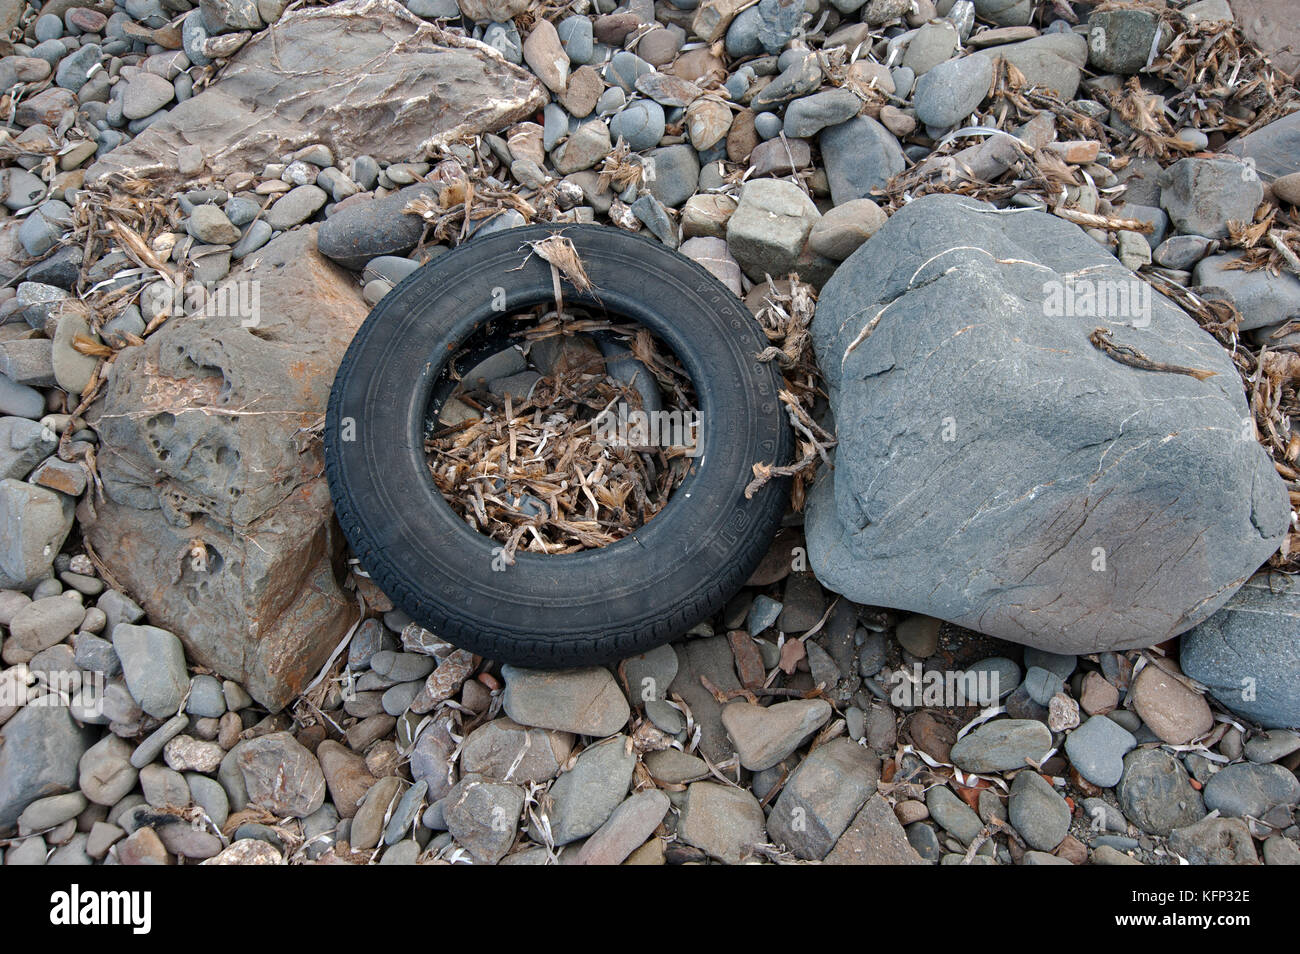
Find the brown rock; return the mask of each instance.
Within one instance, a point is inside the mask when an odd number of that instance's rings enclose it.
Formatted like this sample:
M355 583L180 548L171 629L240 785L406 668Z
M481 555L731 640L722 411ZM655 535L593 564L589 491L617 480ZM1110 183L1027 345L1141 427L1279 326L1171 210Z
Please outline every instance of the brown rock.
M639 20L635 13L624 12L607 14L596 17L592 24L594 37L599 42L620 47L626 38L639 24Z
M51 87L21 102L16 108L15 119L18 125L25 127L41 124L56 128L66 114L75 113L77 106L77 96L70 90L57 87Z
M181 637L189 659L241 684L257 701L275 711L289 701L318 670L354 619L356 605L338 586L331 563L343 544L334 527L318 442L298 453L297 431L320 419L340 357L368 310L353 277L317 253L314 227L286 232L255 255L226 283L229 314L168 322L143 345L120 352L105 397L88 416L102 435L99 465L107 499L82 498L81 526L113 574L147 610L152 621ZM275 415L230 414L255 404L278 408ZM197 539L206 547L201 562L190 552Z
M956 740L956 733L954 729L927 710L921 710L912 717L908 729L913 743L923 752L940 762L951 762L951 748Z
M28 477L28 482L74 497L79 496L85 489L87 477L84 464L74 461L64 461L52 456L38 466Z
M419 19L393 0L346 0L329 6L297 9L251 40L225 65L218 83L176 107L134 139L105 156L86 172L89 185L117 172L178 186L177 151L188 144L202 145L210 174L219 179L239 169L258 168L275 157L313 143L326 143L336 156L367 154L384 161L417 158L430 146L480 132L497 130L536 111L547 100L544 88L527 72L483 51L480 46Z
M107 17L99 11L85 7L78 6L70 9L65 16L65 20L68 25L74 26L83 33L102 33L107 23Z
M353 818L363 798L377 780L369 772L364 758L340 744L331 740L326 740L319 745L316 752L332 800L341 818Z
M712 76L721 78L727 75L726 63L707 47L700 47L680 54L674 61L669 71L674 75L689 81L700 81Z
M590 119L584 123L553 151L552 159L556 171L564 175L588 169L594 166L610 152L612 147L608 125L604 121L597 119Z
M1142 865L1142 862L1108 845L1102 845L1094 850L1092 857L1092 863L1096 865L1114 865L1118 866L1135 865Z
M11 216L0 221L0 279L7 281L23 273L24 267L20 264L29 257L18 236L19 229L24 221Z
M747 162L760 141L754 124L755 115L752 110L744 109L734 115L727 137L727 149L728 159L733 162Z
M1271 185L1273 195L1280 201L1300 206L1300 171L1277 178Z
M849 83L864 90L873 88L891 96L897 90L889 69L881 64L873 63L866 60L858 60L849 66L848 75Z
M697 8L692 21L692 30L699 38L711 43L721 38L736 15L744 8L750 5L749 0L703 0Z
M683 33L679 30L655 27L643 35L636 45L636 51L639 56L656 67L662 67L672 62L682 45Z
M809 249L834 261L843 261L880 229L887 220L886 213L871 199L855 199L841 204L827 211L815 224L809 235Z
M299 743L310 752L316 753L320 745L328 736L327 731L323 725L313 724L302 728L294 734Z
M157 834L164 845L169 852L189 859L200 860L214 857L223 850L222 841L212 832L195 828L188 822L173 822L158 827Z
M640 92L666 107L679 106L687 106L703 95L703 91L699 85L671 74L656 71L639 75L636 80L636 89Z
M487 711L491 703L491 691L480 682L476 680L470 680L463 685L461 696L461 704L473 713L481 714Z
M427 678L424 687L410 705L411 710L418 714L423 714L434 708L437 704L453 697L474 669L474 655L465 650L457 649L448 655Z
M522 726L510 719L503 717L478 727L464 739L461 753L460 766L462 772L476 774L491 780L523 784L546 781L557 776L572 751L573 737L570 733Z
M1186 744L1210 731L1213 726L1213 715L1203 696L1189 688L1175 676L1181 674L1171 659L1160 662L1151 662L1139 674L1133 684L1133 705L1138 714L1159 738L1168 743L1176 745Z
M1100 143L1093 140L1075 140L1073 141L1060 141L1048 143L1044 148L1066 162L1073 164L1084 164L1094 162L1100 153Z
M517 159L524 158L533 162L542 167L546 161L546 153L543 147L544 137L544 128L535 122L523 122L515 125L508 131L507 142L512 158Z
M725 239L720 237L701 237L689 239L681 244L678 252L702 265L738 297L742 294L742 273L739 265L731 254Z
M538 18L523 43L522 54L525 61L532 70L552 92L562 96L567 86L569 75L569 60L563 49L556 29L550 21Z
M1119 690L1109 682L1098 671L1090 671L1083 678L1080 695L1080 707L1090 715L1101 715L1114 710L1119 702Z
M12 69L14 77L20 82L29 83L40 82L49 76L52 71L51 65L46 61L38 57L13 56L6 58Z
M174 864L174 860L168 853L162 841L152 828L142 827L117 844L113 849L120 864L134 866L153 866Z
M904 137L912 133L917 125L916 117L894 106L886 104L880 108L878 116L879 120L891 133L900 138Z
M62 18L73 8L83 8L101 13L106 17L114 12L115 6L112 0L50 0L40 7L41 14L47 14Z
M654 836L636 850L622 863L626 865L644 865L653 866L666 864L665 853L665 843L663 839Z
M685 119L692 144L698 150L706 150L716 144L726 136L732 122L732 112L725 103L710 97L703 97L696 100L688 107Z
M573 116L580 119L584 118L592 113L605 87L598 73L591 66L583 65L569 76L566 91L559 98L561 105Z
M345 739L349 747L358 752L363 751L372 743L393 731L397 720L393 717L384 713L379 713L366 718L347 729L345 733Z
M681 811L677 832L679 839L728 864L739 864L749 853L750 846L767 842L764 827L764 813L756 798L747 790L705 781L690 784Z
M8 43L8 35L18 24L26 9L26 4L20 0L5 0L0 3L0 41Z
M897 803L894 808L895 815L900 824L905 826L929 818L929 811L924 802L916 800L905 800Z
M228 751L238 743L240 734L242 730L242 722L238 714L234 712L227 712L221 716L219 726L218 743L220 747Z
M938 646L941 625L941 621L933 617L918 614L904 618L896 628L895 639L907 651L920 658L927 658L934 654Z
M736 630L727 634L735 659L735 668L743 687L750 689L755 689L762 685L766 678L766 672L758 647L746 631Z
M824 699L795 699L763 708L740 698L727 704L722 711L722 720L744 767L755 772L773 767L790 755L831 717L832 709Z
M718 194L698 194L688 199L682 210L681 223L683 238L704 237L725 238L727 222L737 205L736 199L730 196ZM772 557L774 551L770 551L747 585L754 586L767 584L754 582L755 577L769 576L783 568L788 575L791 560L788 552ZM769 561L778 559L781 566L772 565ZM782 573L770 582L775 582L783 577Z
M1009 26L999 28L985 29L972 35L967 42L969 46L977 49L1031 39L1039 35L1039 31L1033 26Z
M388 811L402 791L402 781L395 776L388 776L381 779L370 788L354 818L351 830L351 846L358 850L370 850L376 846L382 833Z
M900 822L882 794L875 794L868 799L823 862L832 865L924 865L924 861L911 846Z
M1057 857L1063 858L1073 864L1080 865L1087 863L1088 853L1087 847L1071 835L1067 834L1060 844L1053 852Z
M404 758L397 748L396 743L391 739L382 739L371 746L365 753L366 766L371 775L378 779L393 776L405 777L407 773L403 772Z

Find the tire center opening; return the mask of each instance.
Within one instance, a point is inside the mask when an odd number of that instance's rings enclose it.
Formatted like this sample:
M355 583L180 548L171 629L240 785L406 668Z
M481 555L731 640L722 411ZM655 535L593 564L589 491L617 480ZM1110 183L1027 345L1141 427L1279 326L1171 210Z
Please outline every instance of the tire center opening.
M507 560L519 551L549 556L598 549L624 538L661 513L693 468L702 445L696 388L679 359L661 339L631 318L595 307L549 302L504 314L477 328L459 347L436 381L426 415L424 449L429 479L456 515L477 532L500 544Z

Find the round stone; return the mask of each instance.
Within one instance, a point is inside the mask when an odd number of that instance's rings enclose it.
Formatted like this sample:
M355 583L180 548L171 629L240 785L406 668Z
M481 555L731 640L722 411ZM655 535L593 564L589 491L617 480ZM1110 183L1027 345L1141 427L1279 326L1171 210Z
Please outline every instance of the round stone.
M612 117L609 124L611 137L616 141L622 139L634 152L652 148L658 144L665 132L665 115L662 106L653 100L638 99Z

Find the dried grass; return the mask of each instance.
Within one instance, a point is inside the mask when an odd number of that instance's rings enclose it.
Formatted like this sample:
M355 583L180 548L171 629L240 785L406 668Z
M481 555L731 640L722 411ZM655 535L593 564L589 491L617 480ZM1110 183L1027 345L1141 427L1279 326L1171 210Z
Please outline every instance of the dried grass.
M507 564L518 550L557 555L608 545L632 533L660 512L690 469L689 447L627 444L603 440L597 426L605 415L617 414L616 406L622 404L631 412L642 408L639 391L606 374L603 358L593 357L538 380L523 401L459 387L452 396L480 412L480 418L436 430L425 443L432 478L455 512L475 530L501 543ZM591 331L620 331L627 348L654 374L667 410L694 411L688 380L672 356L661 351L649 333L578 312L566 323L553 311L532 326L515 332L524 342ZM557 242L537 254L550 254L570 268L582 268Z
M744 492L748 500L773 478L791 477L790 500L792 509L801 513L806 499L806 488L813 478L819 463L831 466L828 451L836 445L835 437L817 424L814 418L814 407L818 398L825 395L813 352L810 326L815 309L815 291L792 274L787 284L773 283L768 275L768 292L755 317L770 345L757 357L762 362L777 361L784 381L779 396L797 436L798 458L791 464L759 461L751 465L754 477Z

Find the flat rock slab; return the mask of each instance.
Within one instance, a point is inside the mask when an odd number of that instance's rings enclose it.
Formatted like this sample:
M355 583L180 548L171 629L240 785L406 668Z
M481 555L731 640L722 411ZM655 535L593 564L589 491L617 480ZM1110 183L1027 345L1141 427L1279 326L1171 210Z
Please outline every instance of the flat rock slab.
M338 361L368 310L352 277L317 253L314 227L289 231L249 258L225 287L232 289L220 314L173 317L142 345L121 350L105 398L88 414L101 436L100 470L107 499L83 499L81 526L116 578L148 612L151 622L179 636L189 659L243 685L256 701L278 710L313 677L354 619L356 606L338 586L331 563L343 544L334 526L319 441L304 441L301 431L321 420ZM195 540L205 549L196 557Z
M926 613L990 635L1061 654L1155 645L1204 621L1279 546L1288 525L1289 501L1268 456L1252 437L1241 381L1225 350L1186 314L1146 286L1080 229L1044 212L997 210L985 203L950 195L929 195L908 204L848 259L825 286L813 325L814 344L828 384L839 437L835 470L813 488L806 528L811 563L821 583L857 602ZM1207 372L1209 376L1136 368L1116 360L1090 342L1097 328L1155 362Z
M734 743L743 766L755 772L773 767L787 757L829 719L832 711L829 703L821 699L803 699L780 703L764 708L742 700L733 701L722 709L722 721Z
M510 718L521 725L598 737L611 735L625 724L630 714L630 707L610 672L602 666L568 670L534 670L506 665L502 671L506 684L502 706Z
M482 132L497 130L538 110L548 99L542 84L481 43L454 36L414 16L392 0L348 0L328 6L295 10L248 42L229 62L212 88L178 105L134 139L110 153L87 170L88 186L114 175L152 179L167 186L180 184L176 152L187 145L202 149L208 171L218 180L232 173L256 169L276 157L312 143L326 143L336 156L372 155L375 159L397 161L421 157L430 146Z
M804 759L786 783L768 820L768 828L774 843L783 844L799 858L818 860L825 858L857 815L860 808L875 791L880 778L880 761L876 756L847 738L836 738L820 746Z
M876 793L871 796L824 860L825 864L842 865L922 865L926 864L907 840L906 834L885 797Z
M702 850L712 857L728 864L737 864L749 856L752 847L766 842L763 810L750 791L706 781L696 781L689 786L681 810L677 833L679 839Z

